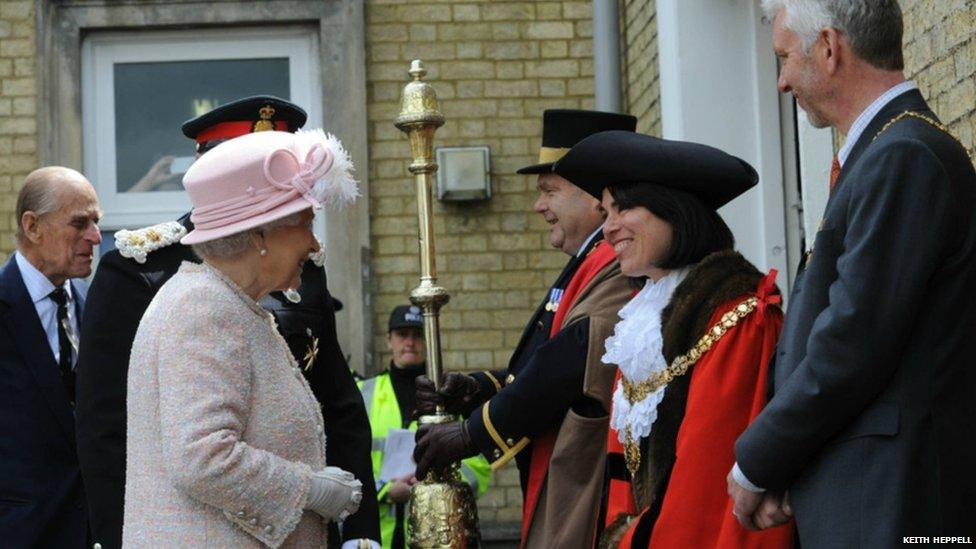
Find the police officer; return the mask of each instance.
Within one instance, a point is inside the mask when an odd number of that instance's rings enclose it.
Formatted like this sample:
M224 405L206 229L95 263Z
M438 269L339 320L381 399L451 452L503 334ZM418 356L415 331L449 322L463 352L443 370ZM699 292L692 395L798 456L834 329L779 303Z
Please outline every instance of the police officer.
M126 439L126 383L130 350L139 321L152 298L184 261L200 262L189 247L179 244L179 239L192 228L188 213L178 220L134 231L120 231L115 235L116 249L103 255L89 291L87 310L82 322L78 363L76 423L79 459L89 501L91 526L96 547L120 547L122 534ZM374 484L370 467L368 417L336 338L334 299L329 295L320 257L305 263L300 288L287 296L277 291L260 302L272 315L324 410L328 463L352 472L363 483L363 498L359 512L345 520L341 538L355 548L361 539L379 540ZM229 139L252 132L270 130L295 132L305 123L306 113L294 104L274 96L253 96L228 103L183 124L183 134L196 141L197 156ZM339 546L338 528L330 524L330 545Z
M388 370L359 384L367 406L373 438L373 471L376 478L383 548L405 548L405 507L416 479L412 473L385 481L380 480L386 439L391 428L417 430L417 423L414 419L416 406L415 379L425 372L425 346L421 311L417 306L397 306L390 315L387 344L393 355ZM478 456L461 461L461 474L479 496L486 490L490 479L490 466L483 457Z

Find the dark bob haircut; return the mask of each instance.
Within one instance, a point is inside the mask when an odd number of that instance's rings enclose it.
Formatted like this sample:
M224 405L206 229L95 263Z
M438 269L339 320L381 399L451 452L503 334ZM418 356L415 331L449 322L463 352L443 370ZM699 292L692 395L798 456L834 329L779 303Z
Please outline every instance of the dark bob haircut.
M645 183L614 184L607 189L615 201L618 209L622 211L640 206L645 208L657 217L668 223L672 229L672 241L670 250L665 259L655 266L664 269L676 269L697 263L709 254L720 251L733 249L735 243L733 234L728 226L716 211L704 205L701 200L686 192L658 185Z

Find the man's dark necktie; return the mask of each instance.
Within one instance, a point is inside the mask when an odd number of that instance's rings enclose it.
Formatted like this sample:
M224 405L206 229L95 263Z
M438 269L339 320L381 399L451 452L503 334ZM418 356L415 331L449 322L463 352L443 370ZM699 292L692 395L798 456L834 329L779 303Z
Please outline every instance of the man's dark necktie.
M72 346L66 328L68 315L67 304L67 293L63 287L58 287L48 295L57 305L57 323L59 347L59 367L61 379L73 407L75 396L75 375L72 369Z

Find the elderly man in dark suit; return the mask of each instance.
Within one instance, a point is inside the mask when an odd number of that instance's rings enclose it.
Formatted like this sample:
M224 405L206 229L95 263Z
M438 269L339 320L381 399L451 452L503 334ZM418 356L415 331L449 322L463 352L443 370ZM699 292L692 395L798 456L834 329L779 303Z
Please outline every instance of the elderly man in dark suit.
M83 175L66 167L47 167L36 170L27 177L17 199L17 252L0 270L0 545L6 547L85 548L89 530L83 486L75 447L74 410L74 382L77 357L78 322L85 303L85 286L78 279L91 274L93 249L101 240L97 223L101 215L95 190Z
M193 227L188 214L181 219L134 231L121 231L115 235L117 249L103 255L92 283L89 308L83 320L84 337L80 346L77 419L78 451L88 496L93 537L100 549L119 548L122 539L126 438L126 383L130 351L139 321L153 297L184 261L200 262L189 246L179 245L179 238ZM327 289L325 271L320 262L307 261L303 270L301 286L288 294L273 291L260 304L271 313L323 409L328 440L327 462L351 472L364 484L360 511L346 519L342 530L343 547L357 546L361 540L375 548L380 538L377 507L370 455L371 438L366 408L336 338L335 301ZM305 124L306 112L293 103L277 97L263 95L243 98L226 104L182 124L183 135L195 140L198 156L225 141L251 132L271 130L294 132ZM330 527L330 546L340 547L338 530L334 524Z
M736 443L737 464L729 474L729 489L739 521L747 527L767 527L795 515L802 547L892 547L900 544L903 536L970 536L976 528L976 367L976 310L973 306L976 262L976 174L963 146L929 108L914 84L905 81L902 71L902 16L896 0L765 0L764 7L773 21L773 43L781 64L779 90L792 93L815 126L834 128L848 137L835 160L830 194L824 217L794 287L775 360L774 397Z

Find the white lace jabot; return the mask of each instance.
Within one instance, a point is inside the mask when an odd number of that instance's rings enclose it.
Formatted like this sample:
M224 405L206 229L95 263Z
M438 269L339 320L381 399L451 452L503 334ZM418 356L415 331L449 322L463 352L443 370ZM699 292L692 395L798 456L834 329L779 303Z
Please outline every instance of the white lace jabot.
M663 341L661 329L661 312L668 304L674 291L687 274L690 268L673 270L666 276L655 282L649 279L639 293L619 311L620 321L616 324L613 335L605 341L606 352L601 360L605 364L618 366L623 377L634 383L640 383L655 373L667 369L663 353ZM628 426L635 441L648 436L657 416L657 406L664 396L664 386L638 402L631 403L625 398L621 384L614 390L610 426L618 431L619 440L623 443Z

